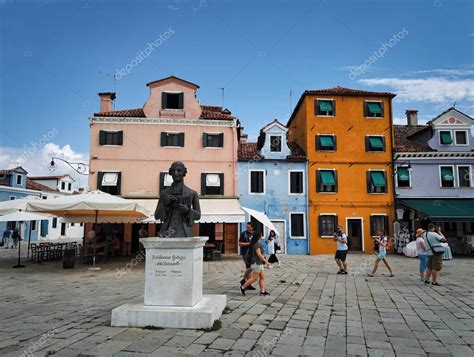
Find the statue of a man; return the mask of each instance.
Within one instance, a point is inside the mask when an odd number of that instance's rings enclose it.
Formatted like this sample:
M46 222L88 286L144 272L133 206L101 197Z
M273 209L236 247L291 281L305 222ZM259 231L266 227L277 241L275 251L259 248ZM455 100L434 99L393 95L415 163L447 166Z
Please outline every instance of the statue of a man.
M164 238L177 237L194 237L193 228L194 222L199 220L201 216L199 201L197 192L184 185L183 179L187 172L185 165L180 160L172 163L168 173L173 177L173 182L171 186L166 188L161 192L157 207L155 211L155 219L159 219L162 223L160 231L160 237Z

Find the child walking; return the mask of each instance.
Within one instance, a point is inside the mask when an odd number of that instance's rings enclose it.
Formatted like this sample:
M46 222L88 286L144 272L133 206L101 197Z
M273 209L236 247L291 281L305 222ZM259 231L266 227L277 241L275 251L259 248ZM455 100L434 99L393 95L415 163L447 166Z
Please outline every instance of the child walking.
M369 276L372 277L374 276L380 262L381 261L383 262L389 271L390 275L388 276L393 277L394 275L392 269L386 258L387 250L389 244L387 240L387 238L381 230L378 230L377 233L378 239L377 237L378 243L378 254L374 266L372 273L368 273Z

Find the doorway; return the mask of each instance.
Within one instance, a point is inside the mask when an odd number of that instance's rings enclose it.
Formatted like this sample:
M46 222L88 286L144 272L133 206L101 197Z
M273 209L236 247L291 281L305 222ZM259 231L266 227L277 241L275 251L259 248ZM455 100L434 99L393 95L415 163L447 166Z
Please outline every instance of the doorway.
M284 220L271 220L271 221L278 232L277 241L281 248L277 253L282 254L286 254L286 225Z
M347 234L349 235L350 243L350 249L348 250L355 251L362 251L363 249L363 244L362 219L352 219L352 218L347 220Z

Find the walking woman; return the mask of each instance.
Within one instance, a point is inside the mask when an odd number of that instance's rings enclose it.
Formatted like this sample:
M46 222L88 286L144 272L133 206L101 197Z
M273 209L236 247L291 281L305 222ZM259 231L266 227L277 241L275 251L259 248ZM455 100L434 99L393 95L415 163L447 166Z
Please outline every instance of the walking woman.
M377 230L377 231L378 251L377 259L376 259L372 273L367 274L372 277L373 277L378 268L380 261L384 261L383 262L389 271L390 273L390 277L394 276L392 269L388 262L386 258L387 251L389 244L387 238L381 230Z
M425 281L425 273L427 266L428 257L426 253L426 248L425 241L422 235L426 232L423 229L419 228L416 232L416 245L419 261L419 269L420 277L421 281Z
M247 253L251 255L251 276L244 284L240 286L240 293L245 296L245 290L255 282L259 279L260 295L265 296L270 294L265 290L264 282L265 277L264 270L264 266L268 266L270 265L263 255L264 250L262 238L264 238L260 232L254 232Z
M276 243L275 238L276 240L276 234L274 230L271 230L268 238L266 242L267 243L269 256L268 263L272 264L276 263L279 268L280 264L276 256L276 246L275 248ZM271 268L274 266L270 265L269 267Z

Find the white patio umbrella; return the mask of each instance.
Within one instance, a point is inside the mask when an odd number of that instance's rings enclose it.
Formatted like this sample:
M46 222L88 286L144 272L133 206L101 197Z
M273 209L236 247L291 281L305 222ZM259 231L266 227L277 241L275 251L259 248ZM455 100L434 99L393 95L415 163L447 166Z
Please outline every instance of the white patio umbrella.
M149 217L151 213L147 209L132 201L97 190L91 192L75 195L64 196L48 200L32 201L27 204L27 211L42 212L48 213L62 217L69 222L77 222L94 223L94 230L97 230L97 223L131 223L136 222L143 218ZM96 239L94 235L93 246L93 269L98 270L95 265L96 253Z
M260 222L269 229L275 231L275 232L278 236L280 234L271 221L266 215L264 212L260 212L252 209L241 206L241 209L245 211L248 214L253 217Z
M40 214L22 211L17 211L11 213L0 216L0 221L6 222L11 221L39 221L47 219L51 216L50 215ZM18 264L13 268L21 268L26 267L21 264L21 260L20 256L21 252L21 242L19 242L18 247ZM31 225L30 225L28 241L28 251L29 247L31 238Z
M28 203L34 200L40 200L40 198L36 196L27 196L24 198L5 201L0 202L0 215L6 214L18 211L25 211Z

